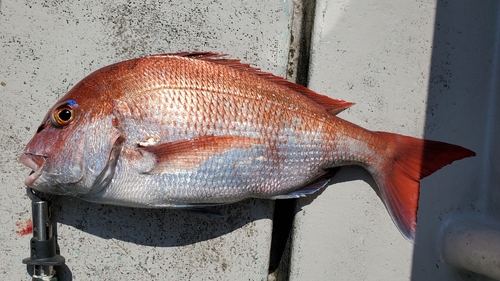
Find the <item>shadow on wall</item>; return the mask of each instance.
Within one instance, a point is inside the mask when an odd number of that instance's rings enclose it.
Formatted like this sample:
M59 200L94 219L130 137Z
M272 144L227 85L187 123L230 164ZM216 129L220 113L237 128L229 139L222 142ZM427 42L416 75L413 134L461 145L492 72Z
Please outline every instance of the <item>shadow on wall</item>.
M412 271L412 280L485 280L486 277L455 269L444 262L441 255L441 237L444 225L454 218L462 216L471 217L475 220L494 220L499 218L500 194L498 190L498 182L491 177L498 177L498 166L494 174L495 167L499 154L494 142L500 138L498 125L500 110L498 82L498 51L498 37L500 10L500 1L453 1L439 0L437 4L429 87L425 134L425 138L454 143L474 150L478 155L471 161L457 161L453 166L460 166L453 171L464 171L458 174L446 169L429 178L422 180L418 215L417 236L414 252ZM496 182L496 186L490 185Z
M109 240L119 240L134 244L158 247L178 247L197 243L215 238L234 231L254 221L262 219L270 219L272 215L270 211L272 203L270 200L248 200L238 203L222 206L215 208L224 216L218 216L201 213L196 213L174 209L148 209L130 208L92 203L68 196L55 196L52 200L53 217L56 222L74 227L81 231ZM73 280L73 274L67 264L56 268L59 280ZM63 237L55 232L56 236L70 244L72 239L78 239L72 236ZM28 266L26 270L32 274L32 268ZM65 231L60 229L60 233L64 235ZM62 252L63 257L66 252Z
M269 211L270 200L246 200L242 202L215 207L223 216L172 209L147 209L131 208L90 203L79 199L67 196L58 196L53 199L52 206L55 220L59 223L72 226L80 230L105 239L115 239L141 245L160 247L174 247L188 245L218 237L238 229L251 222L262 219L270 219L272 215Z

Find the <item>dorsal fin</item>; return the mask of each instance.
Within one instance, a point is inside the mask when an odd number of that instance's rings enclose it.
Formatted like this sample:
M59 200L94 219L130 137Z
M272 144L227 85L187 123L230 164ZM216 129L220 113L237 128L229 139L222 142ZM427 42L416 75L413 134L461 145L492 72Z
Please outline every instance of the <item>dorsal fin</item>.
M281 77L262 71L258 68L253 67L248 64L243 63L237 59L231 59L225 58L226 54L221 54L209 52L183 52L179 53L163 54L169 56L178 56L207 61L227 66L237 70L243 71L255 75L272 82L286 87L305 96L324 108L324 110L333 115L336 115L354 104L355 103L330 98L324 95L319 94L301 85L289 81Z

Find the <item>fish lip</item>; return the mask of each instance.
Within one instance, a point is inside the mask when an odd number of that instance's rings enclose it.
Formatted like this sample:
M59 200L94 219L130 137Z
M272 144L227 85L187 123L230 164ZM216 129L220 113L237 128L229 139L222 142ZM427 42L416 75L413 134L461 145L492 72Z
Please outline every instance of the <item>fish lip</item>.
M42 173L42 169L45 163L46 157L47 156L35 154L24 152L20 157L18 161L29 168L33 171L26 177L24 182L26 186L30 187L41 175Z

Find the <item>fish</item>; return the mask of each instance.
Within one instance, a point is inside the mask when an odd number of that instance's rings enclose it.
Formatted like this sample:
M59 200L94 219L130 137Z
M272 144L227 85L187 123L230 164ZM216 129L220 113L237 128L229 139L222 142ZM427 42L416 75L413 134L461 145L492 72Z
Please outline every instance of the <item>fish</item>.
M473 151L456 145L386 132L370 131L336 116L355 103L333 99L239 61L217 53L186 52L146 56L116 63L97 70L80 81L50 109L18 160L33 171L25 180L26 187L43 193L74 196L91 202L141 208L200 208L236 202L250 198L282 199L303 197L327 186L338 167L356 165L363 167L371 174L379 189L379 194L395 224L404 237L412 241L415 236L420 180L452 162L476 155Z

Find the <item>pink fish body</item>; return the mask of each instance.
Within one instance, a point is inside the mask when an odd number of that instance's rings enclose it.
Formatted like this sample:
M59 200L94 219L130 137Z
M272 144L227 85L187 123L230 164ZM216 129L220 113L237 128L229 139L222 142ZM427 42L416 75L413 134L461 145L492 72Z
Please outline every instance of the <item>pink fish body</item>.
M98 70L81 81L51 108L19 160L34 171L25 181L28 187L46 193L70 195L94 202L135 207L184 207L230 203L253 197L274 199L304 196L326 185L332 168L347 165L361 165L372 174L380 189L381 196L394 221L406 238L414 239L420 179L456 160L475 155L472 151L455 145L418 139L389 133L369 131L339 118L334 115L353 104L348 102L330 99L283 79L211 53L183 53L151 56L118 63Z

